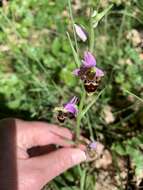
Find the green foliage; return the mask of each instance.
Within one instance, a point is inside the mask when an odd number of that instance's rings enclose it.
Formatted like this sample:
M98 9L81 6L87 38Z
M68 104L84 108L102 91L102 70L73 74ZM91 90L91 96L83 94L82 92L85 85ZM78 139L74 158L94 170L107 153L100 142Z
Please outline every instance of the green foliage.
M136 176L140 176L143 170L143 155L141 150L143 147L143 134L142 134L135 137L134 137L128 140L126 140L121 143L117 142L118 143L113 144L112 149L113 150L118 153L118 154L122 156L127 156L128 154L132 160L135 167L135 170Z
M124 48L125 53L125 57L122 65L121 64L117 71L116 69L117 74L115 78L115 81L124 88L129 90L132 91L140 91L140 90L143 86L143 76L140 74L143 72L143 68L142 67L143 61L139 58L139 54L136 50L129 46L128 46ZM124 70L124 72L120 72L120 69Z
M79 83L72 73L76 66L81 64L78 58L82 59L83 53L87 48L78 40L79 50L79 55L76 55L74 39L67 0L47 0L40 1L34 0L14 0L8 2L8 6L0 8L0 84L0 103L3 116L5 111L7 116L11 116L11 111L14 111L14 116L18 117L18 112L24 112L22 117L26 119L46 120L50 122L55 122L53 115L53 108L59 104L66 102L69 98L75 94L79 95ZM90 2L83 0L80 4L72 4L74 18L75 22L87 26L87 32L90 32L89 11L89 6L92 5L93 10L97 10L99 14L93 17L94 23L98 21L98 26L95 30L95 47L94 54L96 55L97 63L105 72L105 80L102 81L97 91L96 96L89 97L90 103L87 101L81 116L82 119L91 107L89 124L93 130L93 136L95 137L102 134L108 148L112 148L117 153L122 156L129 155L135 166L135 171L137 176L142 171L143 155L142 157L143 141L142 128L137 128L143 124L142 120L143 116L142 112L143 84L143 60L141 57L142 51L141 44L133 45L131 41L127 38L127 33L134 29L141 33L140 28L143 28L142 0L131 0L127 1L121 0L113 0L105 2L91 0ZM54 190L62 189L63 190L80 190L78 189L90 190L94 187L96 182L94 174L87 173L91 166L86 166L87 172L82 171L80 177L77 169L71 170L58 178L51 184ZM111 106L113 114L115 119L113 123L107 123L101 115L104 109L107 105ZM89 130L87 124L87 119L81 121L83 132L88 134ZM132 137L128 139L126 134L133 133ZM111 3L113 3L113 8L109 11ZM141 135L136 135L140 129Z

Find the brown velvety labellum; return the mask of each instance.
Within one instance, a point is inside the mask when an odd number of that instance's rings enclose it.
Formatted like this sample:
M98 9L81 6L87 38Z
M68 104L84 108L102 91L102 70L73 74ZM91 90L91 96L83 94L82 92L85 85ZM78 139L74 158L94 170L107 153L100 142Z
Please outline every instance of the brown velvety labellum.
M57 116L58 121L62 123L64 123L65 119L65 117Z
M89 93L91 93L95 92L98 86L97 84L91 82L89 83L84 83L85 90Z
M65 113L61 111L60 111L57 116L57 118L59 121L59 122L63 123L65 121L66 117L66 113Z

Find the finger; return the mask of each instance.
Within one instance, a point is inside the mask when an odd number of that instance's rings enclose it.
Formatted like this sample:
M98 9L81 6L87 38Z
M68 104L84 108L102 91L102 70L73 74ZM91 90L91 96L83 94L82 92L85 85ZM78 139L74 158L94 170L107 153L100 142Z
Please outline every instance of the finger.
M42 179L42 183L45 184L54 178L68 169L86 160L86 157L85 152L79 149L75 148L62 148L58 150L47 155L36 157L32 158L28 160L30 165L32 165L32 168L38 168L38 169L41 173L41 174L40 178Z
M27 149L28 148L35 146L42 146L50 144L57 144L63 146L70 146L70 139L71 141L73 136L71 132L71 131L65 128L59 127L55 125L49 124L42 122L27 122L19 120L16 120L17 136L17 140L19 147Z

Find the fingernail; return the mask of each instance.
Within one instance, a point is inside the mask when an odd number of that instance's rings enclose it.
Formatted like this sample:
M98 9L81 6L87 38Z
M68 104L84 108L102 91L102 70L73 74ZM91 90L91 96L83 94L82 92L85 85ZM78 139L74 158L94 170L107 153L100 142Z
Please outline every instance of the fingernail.
M87 159L86 156L85 152L81 150L77 150L79 151L77 153L72 155L72 160L74 164L77 164L86 160Z

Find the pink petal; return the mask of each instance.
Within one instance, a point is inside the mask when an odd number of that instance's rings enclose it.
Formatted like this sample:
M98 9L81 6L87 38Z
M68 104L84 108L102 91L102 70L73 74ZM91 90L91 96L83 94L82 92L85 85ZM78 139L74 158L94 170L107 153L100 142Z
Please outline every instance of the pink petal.
M85 32L84 31L79 25L75 24L74 23L75 30L80 39L84 42L87 40L87 37Z
M64 109L65 109L69 112L73 114L75 117L78 112L77 106L76 106L78 99L75 95L68 103L64 105Z
M96 75L97 77L101 77L104 76L104 72L100 69L96 67Z
M94 67L96 65L96 61L93 55L89 52L85 52L84 55L84 59L83 63L85 67Z
M81 69L75 69L73 72L74 75L76 76L80 75L78 74L80 70Z
M90 143L89 146L91 149L96 149L97 145L95 141L94 141Z
M73 114L75 117L78 112L78 110L75 104L69 103L68 103L64 106L64 110L65 109L69 112Z
M69 103L74 104L76 104L78 100L78 99L75 95L70 101Z

